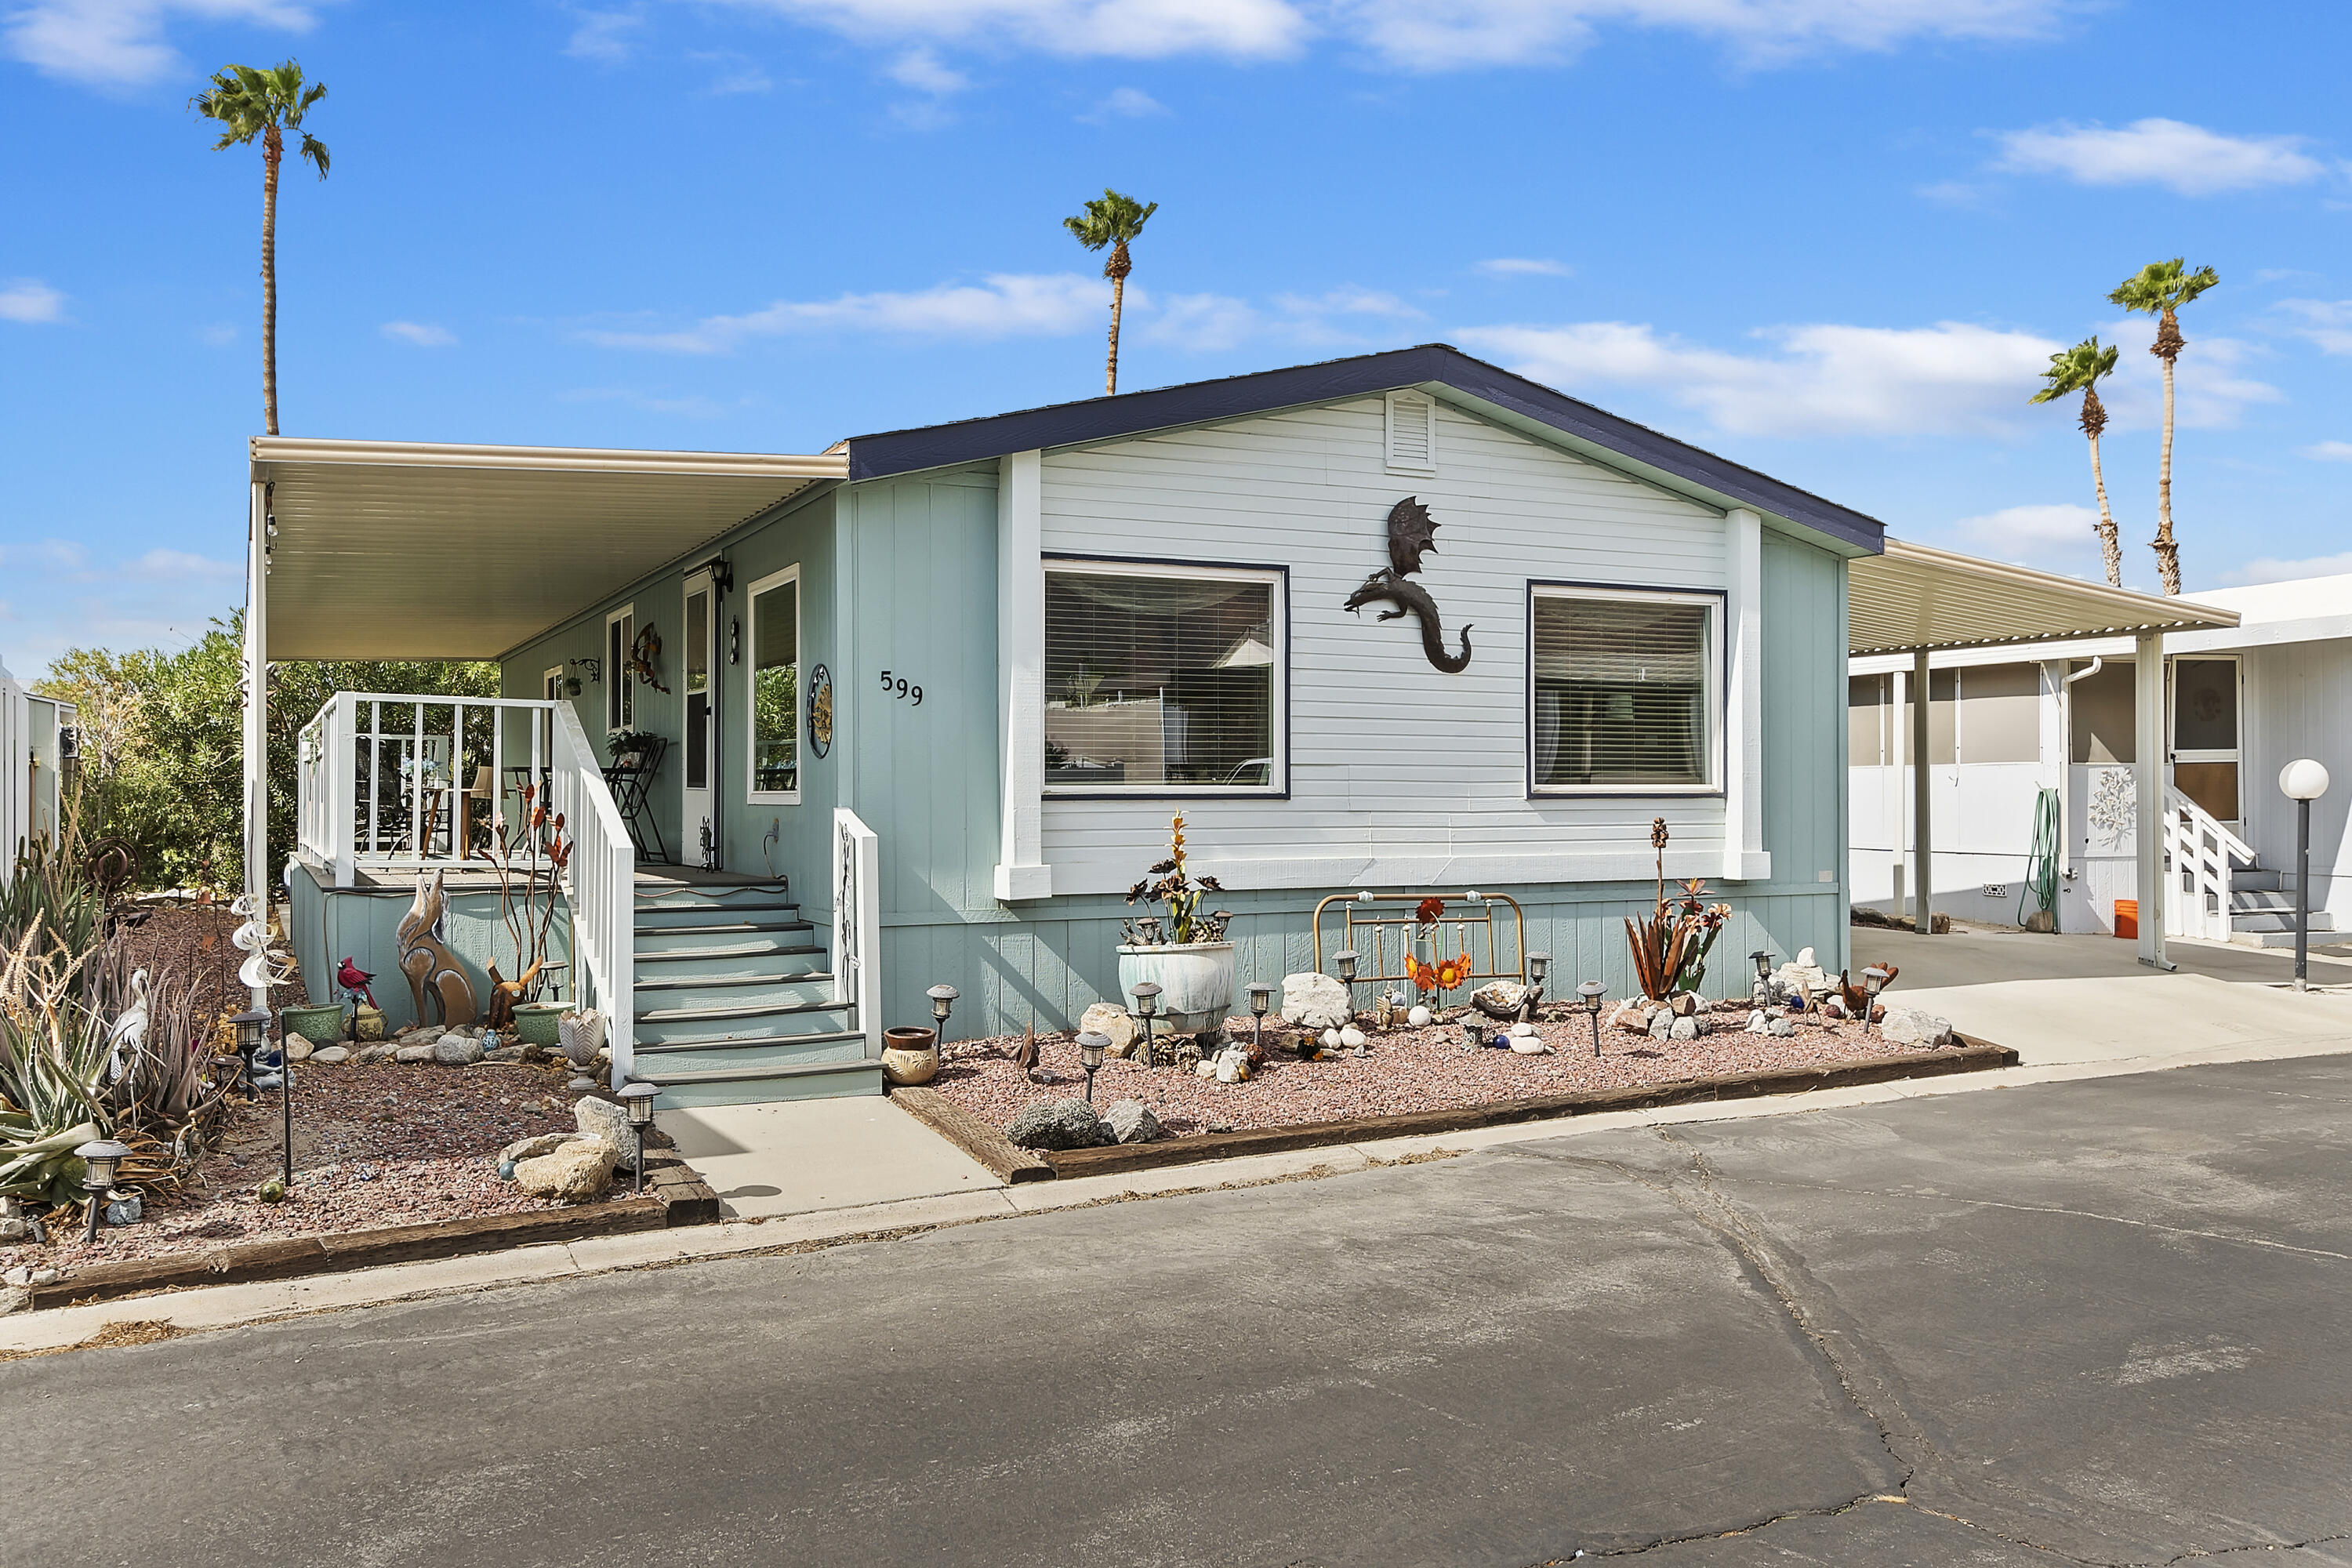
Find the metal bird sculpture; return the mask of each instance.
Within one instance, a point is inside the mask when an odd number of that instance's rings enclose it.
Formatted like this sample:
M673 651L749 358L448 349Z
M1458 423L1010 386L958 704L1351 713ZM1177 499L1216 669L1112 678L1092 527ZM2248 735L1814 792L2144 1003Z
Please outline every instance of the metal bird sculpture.
M1028 1079L1034 1081L1040 1056L1033 1020L1029 1026L1024 1039L1012 1052L1012 1060Z
M341 963L337 976L339 984L347 992L362 1001L371 1009L378 1007L370 987L374 973L359 969L352 956L346 956Z

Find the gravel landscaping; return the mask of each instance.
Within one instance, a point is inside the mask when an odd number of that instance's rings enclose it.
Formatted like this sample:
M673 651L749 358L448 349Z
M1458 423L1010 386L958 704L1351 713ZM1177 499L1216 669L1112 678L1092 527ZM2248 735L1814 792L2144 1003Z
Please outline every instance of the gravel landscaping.
M96 1246L84 1245L79 1226L61 1216L49 1224L50 1245L0 1244L0 1272L200 1251L233 1242L278 1238L564 1207L533 1199L499 1174L492 1159L504 1145L530 1135L576 1131L567 1069L516 1063L456 1068L429 1066L297 1067L294 1076L295 1180L282 1203L263 1203L257 1189L281 1169L281 1110L275 1092L252 1104L233 1098L218 1143L175 1190L145 1188L143 1219L130 1226L102 1227Z
M1744 1001L1721 1005L1706 1014L1711 1031L1690 1040L1660 1040L1601 1021L1600 1058L1593 1057L1591 1026L1581 1013L1564 1018L1549 1008L1537 1031L1552 1054L1527 1055L1491 1047L1466 1048L1456 1014L1429 1026L1371 1034L1362 1055L1345 1049L1304 1061L1291 1050L1297 1031L1268 1020L1266 1061L1247 1081L1228 1084L1199 1078L1191 1068L1145 1068L1114 1057L1099 1070L1093 1094L1097 1109L1128 1098L1143 1101L1171 1136L1380 1116L1766 1069L1817 1066L1934 1048L1897 1045L1850 1020L1834 1021L1815 1014L1792 1019L1795 1032L1785 1037L1745 1033L1750 1006ZM1040 1036L1034 1082L1010 1058L1020 1037L950 1042L932 1089L1001 1128L1032 1103L1082 1096L1087 1084L1073 1035ZM1230 1035L1244 1044L1252 1038L1252 1019L1243 1016L1228 1022Z

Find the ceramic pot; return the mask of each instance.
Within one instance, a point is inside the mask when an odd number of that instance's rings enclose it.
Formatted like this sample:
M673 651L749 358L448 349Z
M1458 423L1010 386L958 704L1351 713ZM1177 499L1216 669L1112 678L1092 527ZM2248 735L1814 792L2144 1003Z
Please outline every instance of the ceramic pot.
M338 1043L343 1037L345 1009L342 1004L339 1004L285 1008L281 1015L285 1032L299 1036L318 1046Z
M1131 1009L1134 986L1148 981L1161 986L1154 1033L1195 1034L1220 1027L1234 1014L1236 952L1232 942L1118 947L1119 1005Z
M359 1042L380 1042L386 1037L384 1014L378 1008L362 1006L356 1009L353 1019L353 1039Z
M554 1003L529 1003L518 1005L514 1010L514 1030L518 1042L543 1047L555 1047L561 1043L560 1022L566 1010L564 1005Z
M886 1029L881 1064L887 1080L894 1086L909 1087L929 1083L937 1075L940 1067L935 1031L929 1028L902 1027Z

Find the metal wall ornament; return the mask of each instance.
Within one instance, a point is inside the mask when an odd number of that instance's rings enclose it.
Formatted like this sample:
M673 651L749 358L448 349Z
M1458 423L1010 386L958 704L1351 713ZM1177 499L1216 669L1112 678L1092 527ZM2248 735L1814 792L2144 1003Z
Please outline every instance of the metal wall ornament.
M807 685L807 725L812 752L816 758L823 759L828 754L833 742L835 723L834 683L827 667L820 662L812 668Z
M656 671L656 662L662 651L662 641L655 626L649 621L638 630L627 654L628 669L643 684L664 695L669 695L669 689L661 683Z
M1418 616L1424 653L1432 665L1443 673L1459 673L1467 668L1472 654L1467 624L1460 629L1458 652L1449 652L1445 646L1440 612L1425 587L1407 579L1421 570L1423 554L1435 552L1433 535L1438 523L1415 496L1408 496L1394 505L1388 513L1389 567L1372 573L1346 600L1344 607L1356 614L1370 603L1387 600L1397 607L1381 612L1379 620L1399 619L1409 612Z

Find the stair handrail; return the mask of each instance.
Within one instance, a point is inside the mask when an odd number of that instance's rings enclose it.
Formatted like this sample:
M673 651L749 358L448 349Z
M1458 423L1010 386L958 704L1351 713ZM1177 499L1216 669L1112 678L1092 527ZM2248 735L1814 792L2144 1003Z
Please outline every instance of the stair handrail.
M2169 783L2164 787L2163 846L2179 881L2179 896L2165 900L2167 934L2227 941L2231 928L2231 874L2235 861L2252 864L2258 857L2250 845Z
M565 881L571 913L574 1006L593 1005L604 1015L613 1087L616 1090L631 1077L634 1067L634 993L635 855L625 824L572 704L560 701L554 705L551 746L553 808L563 815L572 847Z
M883 1029L879 1009L880 967L878 837L848 807L835 808L831 867L834 962L839 995L849 1014L849 1026L864 1035L866 1059L879 1062L883 1051Z

